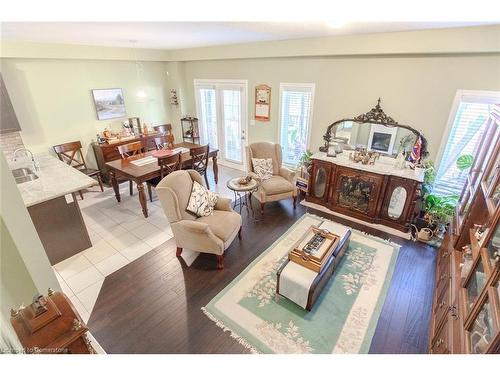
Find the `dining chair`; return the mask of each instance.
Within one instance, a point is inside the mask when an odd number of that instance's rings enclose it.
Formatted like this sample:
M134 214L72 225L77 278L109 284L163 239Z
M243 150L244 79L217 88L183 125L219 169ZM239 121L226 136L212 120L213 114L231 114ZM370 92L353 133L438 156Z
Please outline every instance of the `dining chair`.
M174 148L174 143L175 137L171 134L166 134L168 135L163 135L159 137L154 138L154 142L156 146L156 149L159 150L166 148L170 149Z
M164 124L162 125L158 125L153 127L153 129L162 135L171 134L172 134L172 125L170 124Z
M160 176L153 179L147 181L148 192L149 194L150 200L152 203L152 187L156 187L165 176L177 170L180 170L182 165L181 154L180 152L175 154L163 157L158 158L158 164L160 168Z
M208 189L209 188L209 184L207 176L207 172L209 155L209 144L193 148L190 149L191 161L189 165L188 169L192 169L203 175Z
M59 159L64 162L90 177L95 177L99 184L101 191L104 192L103 188L100 170L88 168L82 152L82 146L80 141L75 141L52 146ZM79 193L82 200L83 200L83 194L80 189Z
M120 154L122 159L126 159L132 156L139 155L141 155L145 153L145 148L142 142L131 142L133 143L128 143L123 145L117 146L118 151ZM133 193L133 183L130 179L129 182L129 188L130 194L132 197Z

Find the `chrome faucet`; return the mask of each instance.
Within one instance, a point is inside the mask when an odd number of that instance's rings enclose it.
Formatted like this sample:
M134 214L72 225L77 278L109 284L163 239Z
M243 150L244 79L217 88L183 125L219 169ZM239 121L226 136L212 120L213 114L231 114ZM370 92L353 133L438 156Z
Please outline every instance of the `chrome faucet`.
M33 164L33 167L35 171L39 171L40 169L38 163L35 158L33 154L29 149L25 148L19 148L15 150L13 154L13 161L16 162L17 160L17 156L16 158L17 153L22 151L23 152L26 154L28 154L31 156L31 160Z

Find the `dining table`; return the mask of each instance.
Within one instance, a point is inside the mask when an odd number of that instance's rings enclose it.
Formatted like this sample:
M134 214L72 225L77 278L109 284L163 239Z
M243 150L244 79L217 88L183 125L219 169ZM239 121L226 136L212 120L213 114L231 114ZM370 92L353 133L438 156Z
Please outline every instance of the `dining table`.
M148 217L147 201L145 191L145 184L147 181L160 176L160 168L156 159L153 155L156 151L149 151L147 152L131 156L127 158L110 161L106 163L108 170L110 181L114 191L117 201L121 202L120 192L118 184L118 177L135 182L137 186L139 200L144 217ZM174 144L173 151L181 152L181 156L182 168L188 168L191 163L190 149L198 147L201 145L187 142L183 142ZM212 165L215 183L218 184L218 167L217 163L218 149L209 149L209 156L212 160Z

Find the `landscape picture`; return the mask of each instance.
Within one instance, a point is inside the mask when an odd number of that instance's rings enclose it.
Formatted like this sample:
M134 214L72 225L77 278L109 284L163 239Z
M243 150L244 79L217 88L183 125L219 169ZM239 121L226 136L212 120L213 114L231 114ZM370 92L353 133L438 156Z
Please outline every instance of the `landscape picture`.
M111 89L96 89L92 90L93 97L96 109L98 120L106 120L116 118L125 117L126 113L123 95L121 88L113 88Z

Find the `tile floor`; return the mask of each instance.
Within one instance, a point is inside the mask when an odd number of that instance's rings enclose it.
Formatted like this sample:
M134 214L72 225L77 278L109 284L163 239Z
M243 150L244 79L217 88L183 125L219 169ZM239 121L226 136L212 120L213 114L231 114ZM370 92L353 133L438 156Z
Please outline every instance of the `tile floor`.
M55 273L63 291L71 300L85 322L89 319L105 277L123 267L158 246L169 240L173 235L158 198L153 194L153 202L148 202L149 218L143 217L136 190L131 198L128 191L128 183L120 184L121 203L115 200L113 189L107 187L103 193L94 188L84 193L84 200L78 200L93 246L74 256L54 265ZM209 173L210 189L232 199L232 192L227 189L225 180L234 177L243 175L243 172L219 166L219 174L222 178L216 186L212 177ZM189 257L189 264L196 259L197 253L183 252L183 258Z

